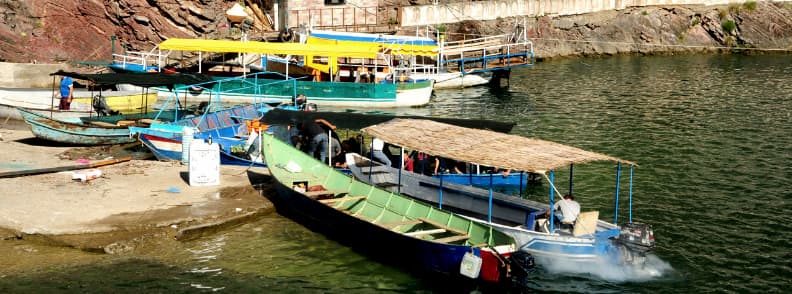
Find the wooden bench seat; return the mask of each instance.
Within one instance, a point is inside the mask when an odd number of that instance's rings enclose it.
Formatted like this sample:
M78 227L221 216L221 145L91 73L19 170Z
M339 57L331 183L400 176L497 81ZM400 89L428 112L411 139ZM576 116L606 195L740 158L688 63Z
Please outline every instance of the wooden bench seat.
M466 240L470 238L468 234L467 236L466 234L464 235L459 235L453 236L437 239L432 240L432 241L440 243L450 243L459 241Z
M389 228L389 229L404 225L413 225L422 223L422 221L418 220L403 220L405 221L389 222L377 224L385 228Z
M346 194L350 191L340 190L324 190L320 191L313 191L303 192L304 195L309 197L323 195L331 194L335 195L340 194Z
M448 231L453 232L460 235L467 235L467 232L458 229L452 228L437 222L424 218L419 218L419 220L432 225L439 228L445 229Z
M404 235L415 237L427 235L438 234L447 232L447 230L440 228L438 229L432 229L428 230L416 231L404 233Z
M106 122L100 121L95 121L91 120L93 121L88 121L88 124L96 126L107 127L118 127L118 125Z
M354 200L359 200L367 198L367 196L350 196L348 197L343 197L327 199L319 200L320 202L325 204L329 204Z

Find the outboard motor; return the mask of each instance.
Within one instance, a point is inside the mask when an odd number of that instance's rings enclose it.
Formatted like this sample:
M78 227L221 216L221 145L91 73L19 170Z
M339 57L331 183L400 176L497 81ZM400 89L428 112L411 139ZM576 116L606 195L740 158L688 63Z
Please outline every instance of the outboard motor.
M509 258L510 266L513 275L518 278L527 276L535 267L535 260L533 256L529 253L524 251L516 251L511 254Z
M651 225L639 223L627 223L622 225L620 233L617 239L618 243L624 246L623 255L624 260L630 263L636 263L644 260L645 255L655 247L655 243L653 231Z
M114 111L108 106L104 97L100 94L93 96L92 102L92 106L99 116L115 115L120 113L118 111Z

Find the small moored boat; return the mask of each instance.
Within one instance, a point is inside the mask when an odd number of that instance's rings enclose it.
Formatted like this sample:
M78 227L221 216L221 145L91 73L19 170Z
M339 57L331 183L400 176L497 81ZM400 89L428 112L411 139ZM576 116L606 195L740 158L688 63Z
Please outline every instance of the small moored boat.
M531 253L541 262L556 263L566 260L577 262L606 262L619 265L643 264L647 253L654 247L654 235L650 225L632 222L632 186L630 190L628 210L629 218L620 226L616 224L619 219L619 185L617 184L613 224L598 219L599 211L581 212L572 228L561 228L541 217L553 206L560 193L553 183L555 169L575 164L593 161L615 161L620 169L622 164L630 165L630 177L634 163L605 155L552 142L482 130L470 129L424 120L396 119L389 122L364 128L364 132L388 142L430 154L478 164L531 172L541 174L548 180L550 191L549 204L524 199L478 188L445 182L439 179L415 173L406 172L371 161L356 154L347 154L347 163L354 176L362 181L432 203L439 207L463 214L479 222L490 224L517 239L521 250ZM471 144L470 138L476 138L475 144ZM551 211L549 219L553 219L555 213ZM571 183L568 194L573 192ZM572 181L572 173L570 168L570 184ZM617 183L621 180L617 172Z

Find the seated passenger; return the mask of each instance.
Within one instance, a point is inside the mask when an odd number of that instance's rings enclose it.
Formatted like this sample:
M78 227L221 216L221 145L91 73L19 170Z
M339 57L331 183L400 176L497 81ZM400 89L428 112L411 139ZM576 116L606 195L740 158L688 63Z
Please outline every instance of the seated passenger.
M567 226L574 225L577 218L580 213L581 208L578 202L576 202L571 194L564 195L564 199L559 201L555 203L553 208L556 212L555 213L556 221L563 225ZM549 215L550 211L546 214Z

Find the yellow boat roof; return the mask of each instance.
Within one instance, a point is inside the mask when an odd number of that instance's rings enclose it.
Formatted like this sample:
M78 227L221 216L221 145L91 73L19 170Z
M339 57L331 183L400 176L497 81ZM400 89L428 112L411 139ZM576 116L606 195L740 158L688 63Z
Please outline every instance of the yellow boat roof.
M438 46L426 45L396 44L382 43L361 41L339 40L322 38L313 36L309 36L307 40L307 44L320 45L326 45L346 47L352 48L357 47L365 47L375 45L379 47L382 52L394 55L409 55L418 56L437 57L439 50Z
M376 58L377 54L380 50L380 46L376 44L358 45L303 44L297 43L275 43L252 41L245 41L193 39L189 39L171 38L160 43L159 48L163 50L195 51L210 52L235 53L273 54L294 55L317 56L355 57L362 58Z

